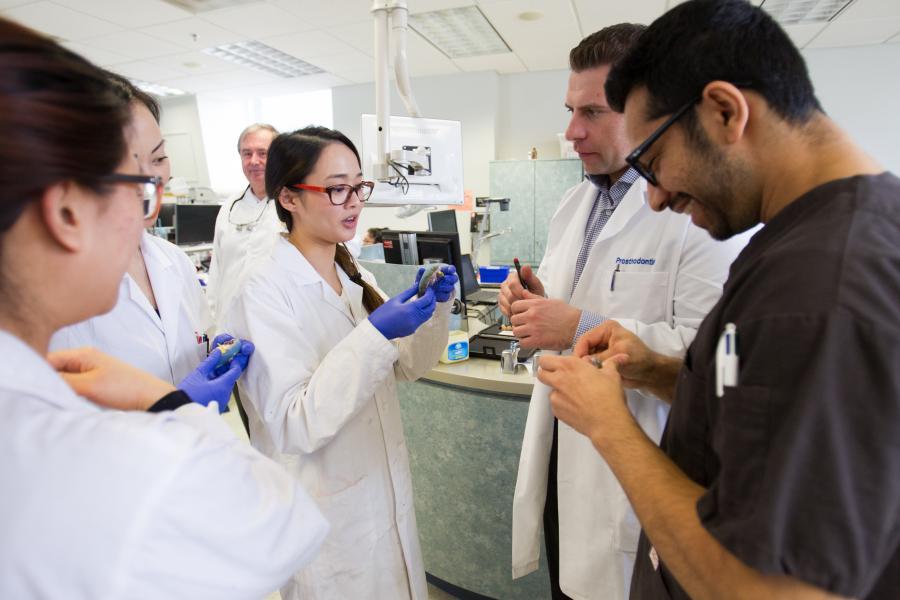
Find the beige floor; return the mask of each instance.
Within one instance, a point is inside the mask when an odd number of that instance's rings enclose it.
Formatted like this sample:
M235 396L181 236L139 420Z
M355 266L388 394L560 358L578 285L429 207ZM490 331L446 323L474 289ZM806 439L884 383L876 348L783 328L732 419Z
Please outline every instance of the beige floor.
M245 441L250 442L248 438L241 422L239 414L232 398L230 405L230 411L222 416L238 437ZM429 600L452 600L456 598L439 589L429 585ZM282 600L280 595L277 591L269 595L263 600Z

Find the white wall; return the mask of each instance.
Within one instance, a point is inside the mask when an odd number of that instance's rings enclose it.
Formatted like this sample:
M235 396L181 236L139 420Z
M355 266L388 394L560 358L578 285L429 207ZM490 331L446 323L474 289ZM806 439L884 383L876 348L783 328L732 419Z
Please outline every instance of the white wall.
M557 134L564 132L568 124L568 114L565 108L565 96L569 74L567 70L555 70L505 75L500 77L500 89L496 159L500 160L515 159L525 159L533 146L538 150L538 158L560 158L560 150Z
M871 46L807 50L803 52L819 99L827 113L851 135L858 143L888 170L900 175L900 75L900 43Z
M161 99L161 130L166 143L167 154L170 158L173 177L185 177L190 184L208 187L210 183L208 164L195 96L181 96Z

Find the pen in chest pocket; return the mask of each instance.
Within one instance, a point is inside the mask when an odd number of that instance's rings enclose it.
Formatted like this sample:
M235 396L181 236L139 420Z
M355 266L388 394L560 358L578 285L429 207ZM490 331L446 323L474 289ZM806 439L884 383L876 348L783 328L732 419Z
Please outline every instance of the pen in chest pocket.
M615 282L616 278L616 274L620 271L621 267L622 266L617 264L616 268L613 272L610 285L610 292L614 291Z

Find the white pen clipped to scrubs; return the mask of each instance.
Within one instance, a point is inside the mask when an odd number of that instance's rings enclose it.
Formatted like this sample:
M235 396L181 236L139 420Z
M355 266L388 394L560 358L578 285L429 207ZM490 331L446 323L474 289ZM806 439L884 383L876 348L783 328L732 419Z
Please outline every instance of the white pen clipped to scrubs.
M333 528L318 557L280 590L284 600L354 598L427 599L427 588L413 505L411 476L396 392L396 380L414 380L436 364L447 342L450 303L457 278L453 267L443 266L444 275L418 297L418 279L405 291L386 301L373 276L354 261L344 243L354 237L360 213L375 184L363 180L358 153L350 140L341 133L321 127L310 127L277 137L270 145L265 185L290 233L278 241L271 257L248 276L223 321L236 335L252 338L258 349L239 387L249 417L251 444L289 468L313 497Z

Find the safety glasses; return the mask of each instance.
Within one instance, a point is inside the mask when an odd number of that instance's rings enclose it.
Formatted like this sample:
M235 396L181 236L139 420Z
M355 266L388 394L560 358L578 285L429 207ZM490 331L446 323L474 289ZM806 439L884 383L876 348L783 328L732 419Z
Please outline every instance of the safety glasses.
M342 184L325 187L303 184L289 184L288 187L296 189L318 192L327 194L331 203L338 206L345 204L350 198L352 193L356 193L361 202L367 201L371 195L375 186L374 182L368 181L363 181L354 186L347 184Z
M649 137L627 156L625 160L628 165L635 169L639 175L645 179L653 186L659 186L655 174L649 166L641 162L641 157L668 129L691 109L696 104L700 101L700 96L683 106L674 113L653 132Z
M148 175L135 175L114 173L99 178L103 183L116 183L137 184L141 193L143 205L143 218L147 220L155 218L159 211L163 197L164 183L160 177Z

